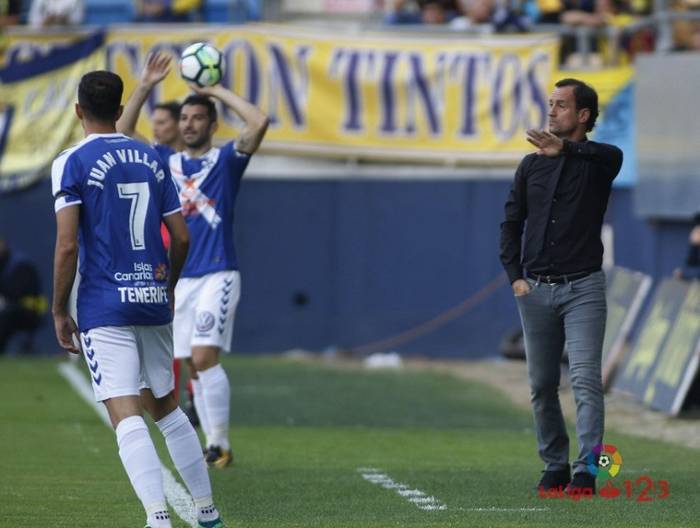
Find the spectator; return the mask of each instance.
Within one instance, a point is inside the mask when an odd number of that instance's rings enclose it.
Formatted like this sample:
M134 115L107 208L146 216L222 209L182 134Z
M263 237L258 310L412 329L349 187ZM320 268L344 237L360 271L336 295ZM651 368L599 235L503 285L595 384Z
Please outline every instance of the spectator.
M700 280L700 212L695 215L693 222L693 227L690 231L688 253L683 267L678 269L674 273L675 277L685 280Z
M673 27L673 51L686 52L695 52L700 51L700 24L694 21L688 20L678 20Z
M25 257L16 253L12 253L4 240L0 238L0 354L6 351L7 345L10 338L17 333L23 331L28 332L30 338L41 323L41 316L47 311L47 300L41 293L39 274L35 266Z
M700 25L697 20L685 19L681 19L673 22L673 51L695 51L700 50ZM690 12L697 11L700 6L699 0L677 0L672 6L673 11L689 13Z
M466 15L466 10L462 4L461 0L391 0L389 12L386 15L384 21L387 24L444 24L449 23L459 17ZM488 0L474 0L479 2Z
M625 29L641 18L652 14L652 4L651 0L615 0L613 5L615 6L615 13L609 22L609 24L617 29L617 37L614 43L627 54L622 57L628 62L632 62L631 61L637 53L644 53L653 51L655 46L655 30L652 26L640 28L632 32Z
M614 12L613 0L538 0L540 14L539 23L556 24L560 23L572 27L584 26L593 29L605 27ZM560 48L560 63L565 64L578 50L576 35L563 35ZM599 51L598 41L593 34L590 38L590 50ZM575 67L577 65L569 65Z
M470 26L484 24L489 24L493 22L493 18L496 7L496 1L498 2L500 13L504 7L507 11L509 8L507 0L468 0L464 5L464 13Z
M20 23L21 0L0 0L0 31L7 26L16 25Z
M34 28L39 28L53 26L72 26L79 25L83 22L84 16L84 5L83 0L33 0L29 11L28 20L29 25Z
M495 5L491 3L491 8L488 14L488 19L494 26L495 32L504 32L512 29L519 32L524 32L529 29L536 15L536 5L530 0L496 0Z
M138 20L144 22L162 23L169 22L175 22L173 23L195 21L199 19L202 2L201 0L136 0L136 9Z

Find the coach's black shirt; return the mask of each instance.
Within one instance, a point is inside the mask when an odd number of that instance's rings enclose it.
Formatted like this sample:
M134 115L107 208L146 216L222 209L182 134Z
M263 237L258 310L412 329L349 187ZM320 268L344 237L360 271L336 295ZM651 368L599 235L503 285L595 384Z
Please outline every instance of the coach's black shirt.
M500 258L511 282L524 277L524 269L532 273L558 275L597 270L602 266L603 249L600 234L612 183L621 168L623 156L621 150L615 146L591 141L573 142L565 140L562 154L556 157L548 157L534 153L526 156L519 165L505 207L505 220L501 225ZM525 226L525 242L520 241Z

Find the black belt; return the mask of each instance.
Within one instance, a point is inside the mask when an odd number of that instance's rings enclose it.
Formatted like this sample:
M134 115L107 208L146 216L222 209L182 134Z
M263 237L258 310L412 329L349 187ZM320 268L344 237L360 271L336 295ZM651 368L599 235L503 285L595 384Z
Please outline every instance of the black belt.
M594 270L590 271L586 271L559 275L548 275L532 273L533 272L527 272L527 277L531 279L549 284L561 284L566 283L584 278L599 270Z

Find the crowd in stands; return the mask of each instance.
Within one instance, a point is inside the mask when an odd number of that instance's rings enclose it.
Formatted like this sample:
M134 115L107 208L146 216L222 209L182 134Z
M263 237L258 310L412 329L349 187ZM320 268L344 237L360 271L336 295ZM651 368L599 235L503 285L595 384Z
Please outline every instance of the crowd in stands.
M654 32L646 28L633 32L620 31L640 18L651 14L652 0L389 0L384 20L385 24L446 24L455 29L469 28L489 32L518 32L550 30L552 25L558 25L562 30L562 62L566 60L576 49L575 27L591 28L591 41L589 46L591 50L610 54L611 50L603 49L611 39L597 39L595 30L609 30L606 36L612 36L614 46L624 49L632 56L639 52L652 50L654 45Z
M135 22L156 23L219 22L256 20L260 18L262 0L0 0L0 30L6 26L25 25L35 28L79 26L85 24L97 24Z
M588 28L586 48L602 59L602 63L619 63L620 50L625 52L622 56L632 59L636 53L654 50L657 33L653 24L640 22L648 19L653 10L655 0L374 0L373 13L387 26L417 25L444 26L452 30L473 33L489 33L543 31L557 31L562 34L562 59L564 63L573 56L582 42L579 28ZM211 22L243 21L260 19L263 8L263 0L0 0L0 29L6 25L26 24L34 28L100 23L94 15L95 11L105 11L105 5L123 3L120 19L113 22L144 22L153 23L202 21ZM673 23L673 50L700 50L700 16L697 20L678 20ZM666 0L668 9L683 12L700 11L700 0ZM284 0L277 0L278 5L294 5ZM124 19L124 10L129 10L128 19ZM211 9L216 3L218 11Z

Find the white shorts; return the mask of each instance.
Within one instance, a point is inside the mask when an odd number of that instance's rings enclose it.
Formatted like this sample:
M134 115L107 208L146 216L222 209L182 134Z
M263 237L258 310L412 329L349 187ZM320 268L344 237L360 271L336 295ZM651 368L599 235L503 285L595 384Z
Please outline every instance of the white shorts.
M134 395L138 396L141 389L149 388L156 398L162 398L171 392L174 388L172 344L172 326L168 324L160 326L127 326L121 327L109 326L94 328L81 334L83 352L91 377L95 397L98 402L114 397Z
M195 278L181 278L176 285L175 294L175 311L173 323L174 333L174 357L179 358L190 358L192 346L216 346L226 352L230 351L233 329L235 312L240 296L240 275L238 271L222 271Z

